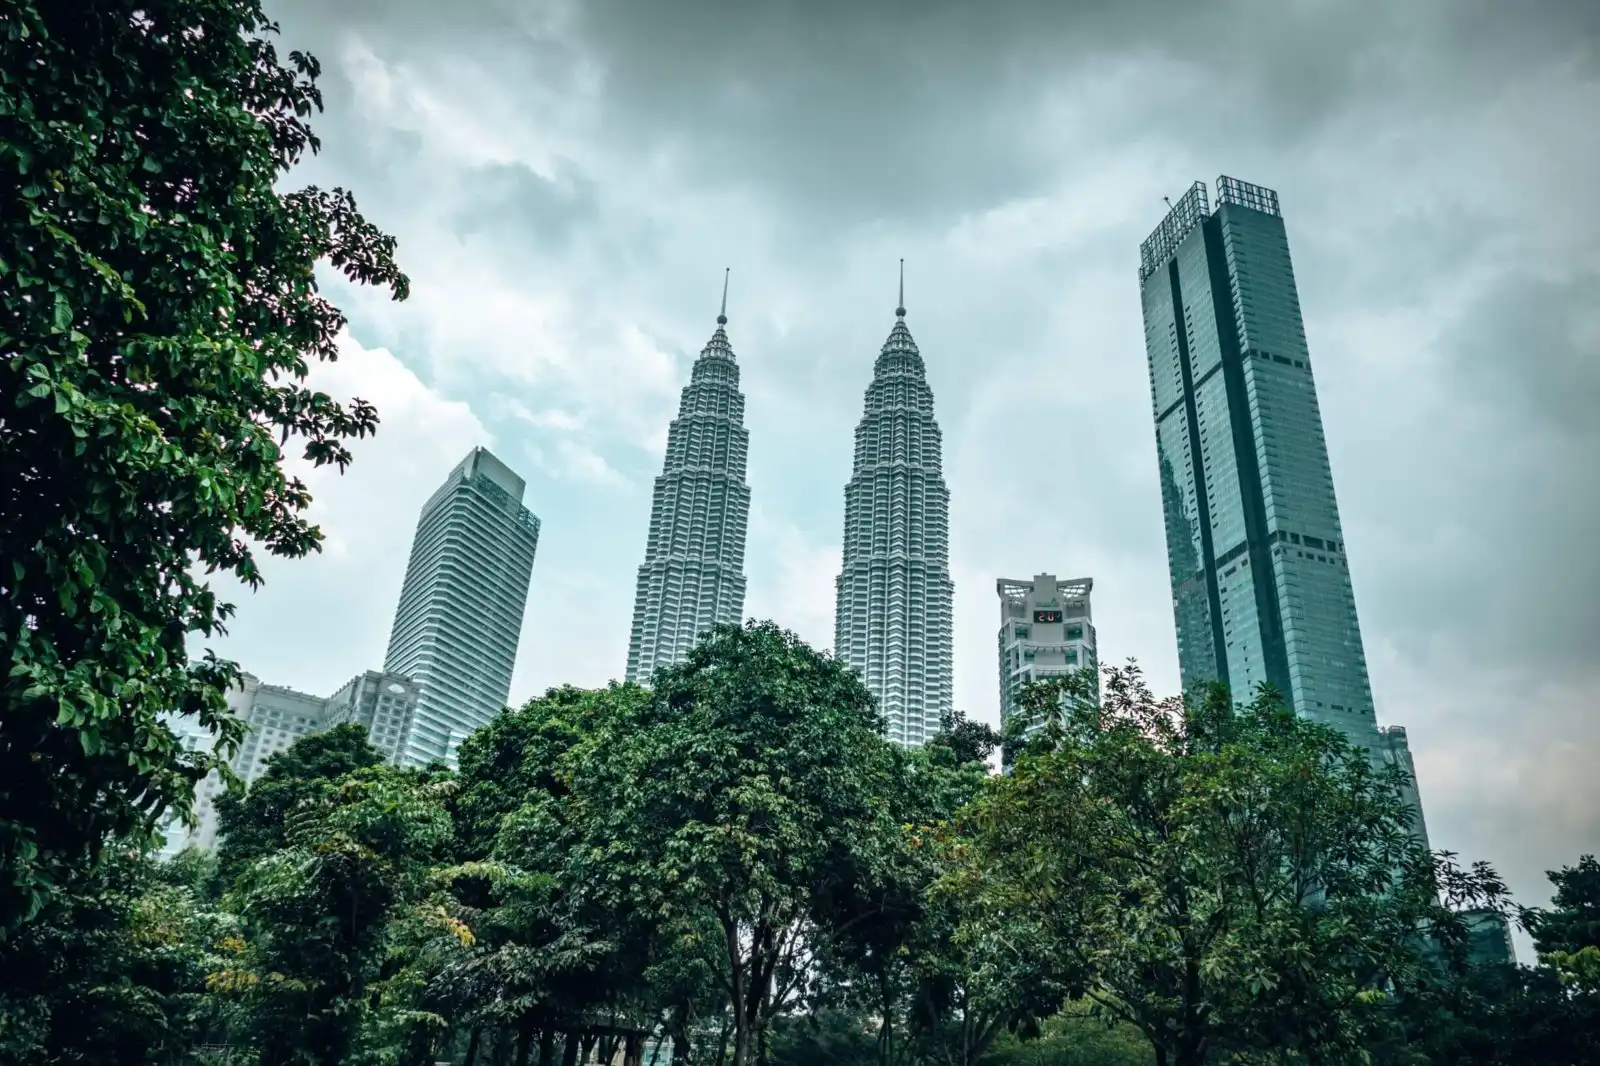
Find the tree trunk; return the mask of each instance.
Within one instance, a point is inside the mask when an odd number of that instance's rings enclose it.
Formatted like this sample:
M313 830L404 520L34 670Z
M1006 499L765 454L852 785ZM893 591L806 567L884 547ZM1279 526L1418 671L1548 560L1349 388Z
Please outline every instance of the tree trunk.
M469 1037L464 1060L464 1066L476 1066L476 1061L480 1045L481 1030L474 1026L470 1031Z
M893 1066L893 1047L894 1035L892 1006L887 971L880 969L878 976L881 1016L878 1044L879 1056L879 1066Z
M568 1031L565 1035L564 1040L562 1066L578 1066L581 1038L581 1034L576 1031Z
M528 1066L528 1062L530 1050L530 1027L524 1023L517 1031L515 1066Z
M538 1066L555 1066L555 1060L554 1043L557 1031L552 1027L543 1028L540 1034Z
M626 1036L624 1055L624 1066L642 1066L644 1037L642 1033L630 1033Z
M667 1034L671 1041L671 1066L688 1066L692 1048L689 1032L689 1009L681 1005L671 1013Z
M725 1015L719 1028L716 1056L714 1066L725 1066L728 1047L728 1040L731 1022L729 1016Z
M581 1041L581 1062L587 1063L596 1044L598 1039L596 1035L590 1032L585 1032Z

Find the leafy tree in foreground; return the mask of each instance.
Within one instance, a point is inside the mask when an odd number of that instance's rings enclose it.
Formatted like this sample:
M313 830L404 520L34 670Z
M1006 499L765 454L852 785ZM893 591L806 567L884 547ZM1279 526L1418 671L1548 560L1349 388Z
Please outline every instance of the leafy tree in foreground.
M613 907L609 893L591 891L585 857L573 850L588 844L570 821L575 762L608 720L633 721L652 694L637 685L613 685L597 691L565 686L500 715L465 741L459 752L461 790L457 798L460 865L441 873L469 909L477 943L472 952L453 961L433 978L439 1000L469 1032L468 1057L487 1044L513 1042L523 1057L538 1043L541 1061L550 1057L559 1034L574 1052L597 1018L631 1018L640 1011L650 942L666 924Z
M1555 889L1550 908L1524 908L1521 917L1541 958L1566 974L1570 981L1600 994L1600 864L1593 855L1583 855L1576 866L1547 873Z
M1439 974L1429 985L1411 989L1399 1001L1399 1013L1406 1037L1404 1049L1377 1058L1379 1066L1413 1066L1438 1063L1453 1066L1600 1066L1600 983L1585 979L1583 959L1600 956L1594 940L1600 936L1600 869L1591 856L1583 856L1576 866L1548 873L1556 890L1550 908L1521 908L1522 921L1534 937L1540 956L1536 966L1474 965L1463 972Z
M878 1059L882 1066L911 1061L946 1062L966 1066L978 1062L1002 1032L1030 1029L1059 1006L1062 996L1024 956L994 957L1001 940L988 941L975 951L973 934L980 926L1013 942L1027 942L1031 935L999 914L979 914L983 901L942 890L939 883L955 852L946 835L947 825L982 790L988 775L987 759L1000 740L988 727L953 716L940 734L919 750L895 753L899 772L887 809L897 830L869 842L873 847L872 876L850 885L851 893L833 899L829 923L839 931L822 942L825 1002L847 1004L876 1022Z
M771 1020L807 989L817 942L834 932L822 918L827 904L869 873L873 842L898 829L885 817L894 782L893 759L870 693L846 667L770 623L717 627L682 663L656 674L653 698L634 715L603 722L572 766L569 825L574 836L572 883L591 885L617 911L647 916L678 935L676 950L692 956L708 951L731 1004L733 1033L732 1066L753 1066Z
M368 743L366 730L360 725L345 723L321 733L309 734L269 759L264 773L246 790L232 790L217 798L219 843L217 863L218 876L225 888L251 862L281 850L287 842L291 817L300 805L332 795L339 780L352 772L379 764L383 757Z
M1004 743L1002 735L988 724L968 719L964 713L957 711L944 716L939 733L929 741L930 745L942 746L951 750L959 764L975 763L986 764L991 754Z
M99 1066L157 1066L184 1061L191 1045L220 1030L222 1019L216 1002L205 993L205 976L223 963L217 948L238 927L234 919L203 900L192 861L162 867L127 848L116 848L95 871L81 871L52 896L38 916L15 934L6 968L0 971L0 1061L17 1066L89 1062Z
M1081 1001L1073 1004L1045 1024L1038 1040L1021 1041L1013 1037L1002 1037L991 1052L982 1059L982 1066L1151 1066L1153 1059L1149 1043L1137 1030L1128 1025L1109 1022Z
M470 861L486 860L496 848L505 818L528 803L545 796L557 801L569 794L562 763L568 752L585 738L600 718L612 712L612 700L647 697L646 691L635 686L616 686L600 692L562 685L516 709L507 709L462 741L457 754L462 789L457 797L461 856Z
M51 887L112 838L154 833L166 808L188 809L194 785L218 760L209 750L185 752L160 716L193 715L228 746L239 736L222 695L237 673L232 664L186 657L188 634L215 634L232 611L210 592L202 573L227 572L254 586L260 579L250 541L277 555L298 556L317 548L321 534L301 516L310 496L279 465L290 437L301 438L308 461L344 467L350 457L342 441L372 432L377 414L359 400L347 408L302 386L309 360L334 359L343 316L319 294L313 268L325 260L352 281L386 286L403 299L408 285L392 259L393 241L367 223L343 190L276 191L279 177L317 144L304 119L320 105L314 59L295 53L280 64L259 0L3 0L0 17L0 663L0 937L38 910Z
M1103 1011L1140 1029L1150 1041L1159 1066L1198 1066L1216 1055L1265 1052L1271 1061L1332 1063L1361 1060L1364 1045L1387 1020L1388 989L1404 989L1437 963L1423 941L1432 940L1458 965L1465 960L1466 929L1455 907L1495 900L1503 890L1487 868L1461 871L1414 840L1396 772L1383 772L1333 730L1298 717L1267 693L1238 708L1219 687L1192 701L1154 699L1135 668L1107 671L1102 706L1066 689L1091 682L1080 677L1035 687L1027 697L1047 723L1043 738L1024 748L1010 777L997 779L969 816L965 862L950 881L954 890L989 901L990 910L1041 931L1033 947L1060 968L1057 980L1081 987Z
M470 934L455 917L430 904L430 870L443 856L451 837L451 823L442 801L454 784L448 780L426 783L419 774L381 766L355 771L287 815L284 847L254 859L238 875L225 900L243 917L247 931L233 964L210 976L213 989L236 1000L241 1042L257 1050L259 1066L341 1066L358 1046L363 1031L374 1022L374 984L383 977L384 945L396 921L414 917L430 921L442 932L470 940Z

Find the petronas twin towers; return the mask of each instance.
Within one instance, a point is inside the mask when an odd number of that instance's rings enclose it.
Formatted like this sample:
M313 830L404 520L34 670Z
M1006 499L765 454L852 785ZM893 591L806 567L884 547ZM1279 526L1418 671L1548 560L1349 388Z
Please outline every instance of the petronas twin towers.
M858 672L881 706L890 740L917 747L936 733L953 700L953 587L948 568L948 492L942 476L941 441L921 355L906 325L902 286L896 321L877 358L855 437L853 474L846 487L842 570L836 581L835 655ZM745 590L743 561L750 496L745 477L748 440L737 363L723 327L726 323L726 282L722 311L711 339L699 356L671 427L662 475L656 481L645 561L639 571L627 673L629 681L647 682L655 668L681 660L701 634L717 623L741 620Z
M626 679L646 683L656 668L682 660L704 632L717 623L741 621L746 587L743 565L750 499L745 477L749 435L743 424L744 397L739 390L739 370L724 328L726 321L726 278L723 305L715 332L695 363L689 384L682 391L678 416L670 425L663 474L656 480L645 560L639 569Z

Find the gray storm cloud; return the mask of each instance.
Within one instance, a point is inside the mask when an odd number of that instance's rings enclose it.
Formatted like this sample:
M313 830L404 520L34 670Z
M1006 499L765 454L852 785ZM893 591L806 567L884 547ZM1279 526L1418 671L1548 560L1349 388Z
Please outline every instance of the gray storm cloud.
M352 305L354 330L493 421L488 392L525 386L527 406L563 405L632 489L604 500L551 480L543 516L558 554L562 528L573 530L560 586L623 602L599 654L578 647L580 608L539 601L540 559L525 637L521 689L613 677L657 459L640 442L675 403L675 378L707 334L723 266L735 267L730 329L746 373L754 505L783 551L751 545L750 605L826 645L850 431L893 305L893 262L908 259L908 304L945 431L957 600L957 703L986 718L995 714L993 577L1000 573L1093 573L1103 653L1136 656L1169 688L1176 674L1135 267L1138 243L1187 184L1226 172L1279 190L1295 258L1380 719L1409 726L1436 841L1502 866L1525 899L1543 896L1543 870L1600 846L1600 663L1600 487L1600 218L1591 193L1600 155L1600 5L1587 2L1230 3L586 2L561 5L287 0L273 5L288 46L314 50L326 64L325 151L307 175L354 187L370 215L398 235L418 296L405 307ZM575 325L539 339L468 327L442 263L468 258L530 305L559 298ZM627 342L661 354L644 387L597 401L629 364ZM562 371L516 379L517 343ZM507 420L494 430L511 441L536 430ZM631 428L603 436L606 410ZM482 353L500 342L514 350L496 364Z

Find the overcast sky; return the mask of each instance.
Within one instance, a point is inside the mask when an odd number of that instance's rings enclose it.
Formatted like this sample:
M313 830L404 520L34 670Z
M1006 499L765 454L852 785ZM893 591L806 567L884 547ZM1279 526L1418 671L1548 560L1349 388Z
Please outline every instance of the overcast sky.
M1288 226L1380 721L1409 727L1434 844L1499 866L1525 901L1548 896L1542 872L1600 847L1600 209L1600 3L1485 0L989 3L882 0L513 2L509 0L280 0L284 47L312 50L324 64L323 153L292 180L353 188L367 216L396 236L414 296L404 304L330 284L351 321L342 361L316 375L322 388L375 401L384 423L346 476L312 479L328 547L318 559L273 565L220 647L268 681L323 693L382 660L419 505L472 445L485 444L528 479L526 502L543 520L512 700L562 682L597 685L623 672L634 585L667 429L692 360L713 330L724 266L733 267L728 331L744 371L752 493L747 614L771 618L828 647L852 438L875 355L893 323L896 260L906 258L908 322L924 354L944 436L956 602L956 704L979 718L997 718L996 577L1092 576L1102 660L1139 659L1160 691L1178 684L1136 270L1138 245L1187 185L1225 173L1278 190Z

